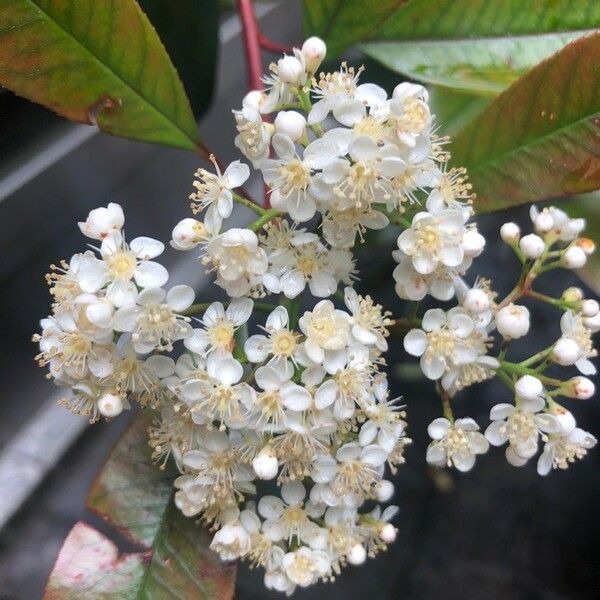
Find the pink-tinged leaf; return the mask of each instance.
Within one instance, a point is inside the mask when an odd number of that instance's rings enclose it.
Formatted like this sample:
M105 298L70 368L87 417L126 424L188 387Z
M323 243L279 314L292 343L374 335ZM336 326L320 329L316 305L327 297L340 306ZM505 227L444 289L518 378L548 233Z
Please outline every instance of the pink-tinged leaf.
M119 555L118 549L113 542L90 526L82 522L77 522L66 538L49 579L44 600L80 600L119 599L134 598L141 585L145 570L145 562L150 557L140 553Z
M28 99L43 105L74 121L96 125L106 132L134 139L194 150L199 141L195 120L182 84L156 32L135 0L1 0L0 5L0 84Z
M534 201L592 191L600 188L600 67L600 32L581 37L529 71L490 103L482 113L456 136L453 145L453 164L467 166L477 196L476 209L480 212L487 212Z

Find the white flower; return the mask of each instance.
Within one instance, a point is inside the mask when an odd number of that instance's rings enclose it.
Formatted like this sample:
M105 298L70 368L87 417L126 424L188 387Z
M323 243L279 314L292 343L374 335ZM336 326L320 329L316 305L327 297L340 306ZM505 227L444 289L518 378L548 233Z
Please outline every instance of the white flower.
M259 247L256 234L248 229L231 228L211 241L206 248L207 259L213 264L217 271L217 278L216 283L221 287L232 297L240 297L249 293L260 281L261 276L266 272L268 265L267 257L263 249Z
M106 208L102 207L94 209L90 212L85 222L78 223L80 229L83 234L90 238L100 240L104 239L110 234L114 232L120 232L124 224L124 216L123 211L120 205L115 203L109 203Z
M530 314L528 309L524 306L511 303L498 310L495 316L496 326L498 331L504 338L508 340L521 338L528 333L530 325Z
M514 385L515 393L521 398L527 400L536 400L536 399L544 396L544 390L542 382L536 377L529 375L524 375L517 380Z
M185 347L195 353L204 355L214 351L219 351L223 354L230 354L233 350L235 344L234 337L235 331L250 318L253 308L253 301L248 298L233 298L225 311L221 302L214 302L207 308L200 322L203 327L194 329L193 334L184 341Z
M446 301L451 299L455 295L454 281L457 275L457 270L449 268L443 265L438 265L434 271L428 274L422 274L415 270L411 257L399 250L392 253L395 260L400 263L393 270L393 277L396 283L395 288L396 292L400 298L416 301L421 300L428 294L439 300Z
M185 251L190 250L202 243L208 243L213 236L204 223L192 218L185 218L174 227L172 234L171 246L177 250Z
M306 337L304 348L308 356L313 361L322 364L328 352L342 350L349 341L350 327L350 318L348 314L335 308L332 302L328 300L323 300L316 304L313 310L305 312L299 320L299 327Z
M255 363L263 363L269 356L273 358L268 362L277 365L289 361L295 362L295 358L299 347L299 334L289 329L289 317L285 307L279 306L272 311L267 318L264 330L267 335L258 334L249 337L245 342L244 349L249 361Z
M407 255L411 257L413 266L417 272L425 275L433 272L439 264L453 268L458 267L463 262L464 252L461 243L464 232L464 221L462 211L446 209L435 215L428 212L418 212L413 219L411 227L402 232L398 238L398 247Z
M520 236L520 229L518 225L512 222L507 222L502 225L500 229L500 234L503 241L508 244L515 244L519 240Z
M434 420L428 427L428 432L433 441L428 446L426 458L427 462L433 465L441 467L445 466L454 467L463 472L469 471L474 465L476 455L486 453L489 447L489 443L483 435L478 431L479 427L473 419L469 418L457 419L453 424L447 419L442 417Z
M265 159L261 164L261 169L265 182L271 189L271 205L276 209L288 213L295 221L300 222L308 221L314 216L316 209L316 204L310 192L313 171L324 167L337 155L337 148L323 139L317 139L309 144L303 151L302 159L297 153L293 141L285 135L278 133L273 136L272 144L278 159Z
M296 550L285 554L282 560L282 566L288 578L295 584L301 587L307 587L328 574L331 568L331 562L327 553L319 550L313 550L306 546L302 546Z
M259 479L266 480L274 479L277 475L279 467L279 463L273 450L269 447L264 447L252 461L252 466L254 471Z
M306 128L306 118L301 114L295 111L280 111L277 115L274 121L275 128L277 132L287 136L294 142L298 141L304 136Z
M389 334L388 327L392 324L391 313L387 311L384 312L382 306L374 303L370 296L363 297L358 295L356 291L350 287L346 287L344 291L344 302L351 315L350 319L352 335L359 343L369 346L374 345L383 352L388 349L386 338Z
M587 451L595 446L597 442L596 438L591 434L579 428L576 428L566 435L550 435L538 460L537 470L540 475L546 475L553 469L565 469L577 459L582 459L587 453Z
M243 526L239 524L227 524L217 531L210 544L210 548L216 552L222 560L234 560L243 556L248 553L251 547L251 540L250 536Z
M390 106L390 112L393 117L398 142L409 147L415 147L418 137L427 132L431 122L431 114L427 103L428 93L423 86L409 83L401 83L394 89Z
M558 420L552 415L543 411L545 407L545 399L540 395L527 398L517 397L517 405L502 403L495 406L491 409L490 416L492 422L485 431L486 438L493 446L500 446L508 441L509 445L506 451L506 457L509 463L517 467L522 466L537 452L539 435L546 439L545 434L557 432L560 428Z
M445 313L442 309L430 309L424 314L422 322L422 329L413 329L404 337L404 347L409 354L420 357L420 363L423 373L430 379L438 379L454 368L470 363L476 359L479 353L477 348L473 344L471 336L474 330L473 320L458 306Z
M181 387L181 395L191 407L192 420L199 424L209 423L216 420L232 428L239 428L245 424L245 416L252 407L257 393L245 382L240 382L243 376L243 367L238 361L231 357L224 357L216 353L210 353L206 362L206 376L191 378Z
M564 253L561 258L561 262L563 266L569 269L579 269L586 265L587 260L587 256L583 249L576 245L573 245L566 249Z
M188 308L194 300L194 292L189 286L183 285L173 286L167 294L163 288L149 288L144 290L137 296L136 304L131 304L117 310L114 316L114 327L116 331L132 333L132 345L137 352L144 354L156 349L170 351L175 341L183 339L191 335L192 329L189 323L190 318L181 316L180 312Z
M98 401L98 410L104 417L113 418L117 416L122 412L124 407L122 398L118 395L108 392L100 397Z
M294 371L290 363L280 363L275 365L259 367L255 374L257 385L265 391L256 400L256 407L264 413L267 407L276 405L285 407L289 410L301 412L308 409L312 404L312 397L309 391L300 385L296 384L291 381Z
M560 324L562 335L560 339L554 344L552 355L553 359L560 364L566 366L574 364L583 375L592 375L596 373L596 368L589 359L596 356L597 352L593 347L593 343L591 337L591 331L586 325L584 317L580 314L575 314L571 311L567 311L561 316Z
M548 233L556 239L560 241L571 241L577 238L585 227L585 220L580 218L571 219L565 212L555 207L546 207L541 211L535 206L530 207L530 216L534 225L544 222L544 233ZM550 219L552 223L551 229L547 229L546 225L550 223Z
M253 101L256 94L251 93L244 100L243 108L239 111L233 111L236 123L236 128L239 133L234 141L235 145L252 164L254 168L258 168L264 159L268 158L272 130L272 126L263 122L259 109L259 104ZM263 95L259 93L259 97L264 100Z
M250 175L250 171L247 165L238 160L230 164L223 173L212 156L210 157L218 174L215 175L204 169L198 169L194 176L199 180L193 182L196 192L191 194L192 208L195 213L202 211L211 206L220 217L224 219L230 216L233 208L233 199L232 190L243 185Z
M301 50L305 58L307 70L311 73L315 73L326 55L326 45L324 41L317 37L313 36L304 41Z

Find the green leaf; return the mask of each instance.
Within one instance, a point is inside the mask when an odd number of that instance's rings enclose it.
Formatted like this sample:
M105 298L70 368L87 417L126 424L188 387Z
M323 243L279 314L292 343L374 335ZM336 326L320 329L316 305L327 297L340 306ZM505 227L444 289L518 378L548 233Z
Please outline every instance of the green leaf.
M574 39L600 26L600 3L596 0L422 0L373 2L369 1L347 2L340 0L305 0L305 25L308 34L319 35L325 39L332 54L338 54L348 46L362 42L361 49L390 68L409 77L429 83L489 95L500 93L524 72Z
M443 135L455 135L477 116L478 116L489 103L490 99L462 93L457 93L449 89L435 86L429 86L429 102L432 112L435 116L435 122L439 129L439 133Z
M215 74L218 44L219 20L219 9L217 0L151 0L138 0L141 7L155 28L182 80L196 118L206 111L211 99L215 81Z
M328 47L328 54L330 58L336 56L349 46L371 37L380 29L383 24L406 0L351 0L304 0L304 25L306 36L316 35L324 39Z
M467 166L477 196L476 207L479 213L502 209L519 204L592 191L600 188L600 32L576 40L559 52L532 69L498 97L472 122L455 137L452 147L453 164Z
M108 133L135 139L194 150L199 141L195 120L179 77L155 31L135 0L1 0L0 5L0 84L33 101L39 103L76 122L95 124Z
M230 600L233 596L235 580L235 566L223 564L209 548L210 539L206 531L191 519L184 517L172 502L173 475L160 470L152 463L147 433L152 417L150 410L140 414L113 450L90 492L88 506L141 548L138 552L121 555L113 542L89 525L80 522L76 524L65 541L49 579L43 600L128 600L135 598L163 600L182 598L205 600Z

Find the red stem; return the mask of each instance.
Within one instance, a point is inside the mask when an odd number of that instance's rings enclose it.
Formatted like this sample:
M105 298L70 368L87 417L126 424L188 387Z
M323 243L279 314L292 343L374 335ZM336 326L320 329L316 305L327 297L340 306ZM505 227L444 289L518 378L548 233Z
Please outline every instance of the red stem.
M275 54L293 54L293 48L277 42L272 40L263 34L259 32L259 43L262 48L266 51Z
M263 86L261 79L263 68L261 54L261 39L267 39L260 33L252 0L237 0L238 10L242 26L247 71L248 85L248 91L257 90L261 90ZM263 207L266 209L270 208L270 203L268 194L269 190L265 184ZM264 116L262 120L266 120Z
M237 4L242 26L247 69L248 85L248 91L262 89L261 77L262 71L262 61L260 53L260 33L252 0L237 0Z

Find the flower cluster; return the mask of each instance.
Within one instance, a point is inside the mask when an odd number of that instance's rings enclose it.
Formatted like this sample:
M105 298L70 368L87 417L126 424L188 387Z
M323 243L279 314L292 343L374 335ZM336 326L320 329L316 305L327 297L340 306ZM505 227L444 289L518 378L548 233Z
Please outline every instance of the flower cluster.
M537 463L538 474L546 475L554 468L565 469L575 460L583 457L596 443L594 436L578 428L572 414L556 401L557 397L588 399L594 394L594 383L583 375L594 375L597 369L589 359L596 356L591 335L600 329L600 310L596 300L586 299L578 288L568 288L560 298L552 298L531 289L534 282L544 272L558 268L581 268L595 248L591 240L579 237L585 226L583 219L571 219L560 209L549 207L539 211L534 205L530 214L535 232L521 237L520 228L514 223L504 223L500 232L502 239L513 248L522 265L522 276L514 289L500 302L485 279L469 290L461 279L454 279L452 295L458 295L459 305L448 310L430 309L423 316L419 328L412 328L403 339L407 353L420 357L422 373L440 383L445 416L434 420L428 429L432 440L427 453L427 461L436 466L453 466L464 472L473 467L476 455L485 453L490 445L501 446L507 443L506 458L511 465L521 467L538 453L540 440L544 444ZM449 399L459 390L468 385L499 375L514 393L514 403L499 403L491 409L490 418L492 422L482 435L476 422L470 418L454 419ZM560 322L561 335L554 344L519 363L508 362L507 355L511 342L526 336L530 328L531 310L517 301L524 298L550 304L563 312ZM582 375L565 380L547 376L544 371L552 365L575 366ZM498 356L490 355L494 342L494 332L498 333L502 342ZM401 237L415 229L414 224ZM416 260L424 260L417 251Z
M272 65L263 90L249 93L234 116L238 134L234 143L268 188L269 208L256 205L241 188L252 174L249 166L237 160L227 167L211 156L215 172L199 168L190 198L193 217L183 219L173 228L171 246L177 250L200 252L200 262L227 296L226 301L194 304L194 290L181 284L165 291L169 273L154 260L165 250L162 243L144 236L125 242L123 212L116 203L92 211L80 229L99 246L74 256L49 274L53 315L41 322L39 363L50 367L50 376L75 392L68 408L92 419L116 416L134 400L157 411L149 436L154 459L161 465L172 459L177 467L175 503L186 516L199 517L215 531L211 546L225 560L243 558L265 569L265 586L290 594L295 588L334 578L346 564L360 564L395 540L394 506L365 508L365 503L389 501L395 490L387 475L403 463L407 444L405 413L388 390L384 358L390 333L405 333L404 349L419 360L424 375L437 383L444 414L429 425L428 463L468 471L490 445L505 446L508 463L520 467L539 453L538 473L569 466L597 442L577 426L573 415L556 401L558 397L587 399L594 394L592 333L600 329L600 307L575 287L555 299L533 290L534 281L547 270L582 267L594 248L590 240L579 237L585 224L554 207L531 211L535 233L521 237L517 224L504 223L500 234L522 264L521 276L515 288L502 300L483 277L470 288L463 279L486 243L471 221L473 194L464 169L448 167L447 139L437 137L425 87L402 82L390 94L375 84L358 82L362 72L343 63L338 71L316 74L325 54L325 43L314 37ZM409 318L395 319L369 296L359 295L352 287L358 275L353 251L368 231L399 226L393 279L398 297L412 302ZM508 361L510 343L528 334L531 314L521 299L549 303L562 311L560 339L522 362ZM506 383L515 402L495 405L484 433L471 417L454 418L452 403L461 389L496 376ZM257 219L245 227L227 227L235 203L254 211ZM574 365L582 374L565 380L546 375L547 367ZM447 310L432 307L420 315L418 302L428 296L456 304ZM300 316L300 296L309 294L307 309ZM270 493L265 496L261 481L270 481Z
M47 278L53 300L52 315L41 321L42 332L32 338L39 344L40 352L36 358L41 366L49 365L49 375L60 385L72 388L75 396L61 401L73 412L87 416L93 422L101 416L112 417L118 415L134 399L144 406L157 406L162 403L165 392L160 379L172 374L176 366L172 358L158 354L147 356L150 352L172 350L174 341L188 337L193 332L188 318L181 314L194 300L194 291L187 285L174 286L167 293L163 288L169 277L168 270L153 260L163 252L164 244L149 237L138 237L127 243L123 234L124 216L120 205L112 203L108 207L92 210L86 221L79 224L82 233L96 242L99 247L75 255L67 262L52 266Z

